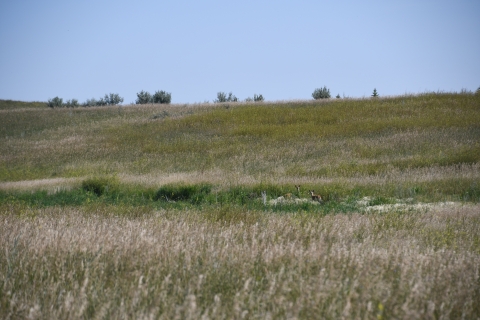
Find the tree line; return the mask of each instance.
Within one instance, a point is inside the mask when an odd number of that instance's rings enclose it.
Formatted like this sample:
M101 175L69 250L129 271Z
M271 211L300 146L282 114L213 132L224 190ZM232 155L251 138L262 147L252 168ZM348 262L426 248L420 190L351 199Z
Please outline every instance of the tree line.
M76 99L67 100L65 101L61 98L57 96L57 97L48 100L47 105L52 108L58 108L65 107L69 108L82 107L109 106L121 104L125 99L116 93L109 93L98 99L93 98L81 103ZM171 93L161 90L156 91L153 95L146 91L143 90L137 93L137 98L135 102L137 104L147 104L151 103L160 104L171 104ZM224 92L217 92L217 98L213 103L235 102L239 102L238 98L230 91L228 95ZM311 96L316 100L321 99L327 99L331 98L330 91L325 85L324 87L315 89ZM262 94L254 94L253 98L249 97L245 99L245 102L261 102L265 100ZM375 87L372 97L378 97L379 95ZM339 93L335 98L340 98Z

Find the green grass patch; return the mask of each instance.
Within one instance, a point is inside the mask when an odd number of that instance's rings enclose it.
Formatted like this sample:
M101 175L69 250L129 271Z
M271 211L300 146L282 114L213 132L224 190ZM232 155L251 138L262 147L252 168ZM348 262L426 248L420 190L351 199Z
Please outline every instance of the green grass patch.
M118 188L118 180L114 178L103 177L101 178L93 178L87 179L83 181L81 187L84 191L93 193L97 196L101 196L107 193L116 193Z
M29 102L10 100L0 100L0 110L18 109L21 108L48 108L48 106L46 102L36 102L38 101L33 102Z
M361 212L365 206L372 206L402 203L407 199L409 203L421 202L458 201L478 203L480 199L480 188L475 181L461 179L423 183L402 187L395 184L381 186L350 186L339 184L331 184L322 186L308 185L301 190L313 189L322 195L324 202L319 204L310 201L310 196L304 191L298 194L289 186L262 184L250 186L234 186L223 189L211 184L169 184L157 189L134 185L121 184L114 176L84 179L80 187L69 189L59 189L54 192L44 190L32 191L0 191L0 203L20 203L32 207L71 206L115 206L131 208L137 207L147 207L152 210L161 208L177 210L210 208L212 212L211 220L244 221L243 212L256 211L267 211L280 214L287 213L309 213L322 214ZM359 200L369 196L367 203L360 205ZM262 191L267 193L266 204L263 203ZM287 200L282 196L292 192L292 198ZM284 200L271 202L280 197Z
M203 202L206 197L210 194L211 190L211 185L207 184L200 185L167 185L162 187L156 192L155 196L155 200L166 201L168 202L173 201L184 201L192 203L199 203Z

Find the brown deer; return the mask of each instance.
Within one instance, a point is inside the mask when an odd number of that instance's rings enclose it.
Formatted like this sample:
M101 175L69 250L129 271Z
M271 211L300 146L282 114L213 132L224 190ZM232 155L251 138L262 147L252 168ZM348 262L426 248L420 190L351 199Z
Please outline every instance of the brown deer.
M293 195L292 193L287 193L286 195L285 193L283 197L286 199L291 199Z
M295 195L292 193L288 193L284 195L284 198L289 199L290 199ZM300 185L295 185L296 191L297 189L297 195L295 196L299 197L300 193Z
M319 201L317 202L322 203L323 201L321 195L316 194L315 195L314 190L309 190L309 192L312 198L312 201Z

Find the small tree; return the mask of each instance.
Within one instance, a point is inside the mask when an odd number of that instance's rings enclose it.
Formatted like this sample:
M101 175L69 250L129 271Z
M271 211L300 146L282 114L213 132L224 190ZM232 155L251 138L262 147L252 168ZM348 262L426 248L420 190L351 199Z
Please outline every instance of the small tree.
M66 107L69 108L74 108L79 106L78 100L74 99L70 100L67 100L65 104Z
M228 96L223 92L218 92L217 95L217 100L214 100L215 103L230 102L237 102L238 100L238 98L232 94L232 92L229 93Z
M331 97L330 92L330 91L325 85L323 88L318 88L313 91L312 96L315 100L322 99L327 99Z
M215 103L219 103L226 102L227 100L226 94L223 92L218 92L217 95L217 100L214 100Z
M227 100L229 102L237 102L238 100L238 98L231 93L233 92L230 92L228 97Z
M336 98L339 99L341 98L339 94L337 94Z
M62 107L63 105L63 99L58 97L52 98L54 99L49 99L47 103L49 107L54 108Z
M476 91L475 93L476 95L480 95L480 86Z
M152 103L153 101L153 99L150 93L142 90L140 93L137 93L137 97L136 104L145 104Z
M261 94L257 96L258 95L254 94L254 101L256 102L260 102L264 101L264 98Z
M97 104L97 100L94 98L90 99L88 99L81 105L84 107L89 107L96 106Z
M379 95L375 87L372 94L372 97L377 98L375 97L379 97Z
M153 102L155 103L166 104L170 104L171 100L171 93L168 93L164 91L156 91L154 95L153 96Z
M108 96L106 95L105 94L104 98L100 98L100 99L96 101L96 106L104 106L108 105Z
M119 94L110 93L109 95L105 94L104 101L106 101L108 105L116 105L121 103L125 100L123 98L119 96Z

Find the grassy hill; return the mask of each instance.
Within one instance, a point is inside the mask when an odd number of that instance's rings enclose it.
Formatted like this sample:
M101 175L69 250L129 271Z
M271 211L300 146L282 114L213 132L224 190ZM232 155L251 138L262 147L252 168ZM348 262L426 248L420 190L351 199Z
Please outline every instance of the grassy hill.
M480 96L467 93L426 94L372 99L183 105L156 105L59 109L36 106L8 107L0 101L0 252L0 318L102 318L139 317L196 319L255 318L476 318L480 317L480 160ZM322 204L311 200L307 190L313 190L324 198Z
M46 108L48 107L46 102L29 102L10 100L4 100L0 99L0 110L20 109L21 108Z
M0 130L0 148L4 151L0 163L0 181L20 181L57 178L80 178L107 176L117 176L120 181L158 187L170 183L210 183L222 188L234 185L253 186L261 184L276 185L288 192L294 191L293 184L300 184L326 194L336 193L345 196L357 189L384 196L409 197L412 187L431 200L460 199L473 189L479 177L478 163L480 159L480 98L475 94L425 94L393 98L279 103L212 105L103 107L99 108L2 110L2 126Z

